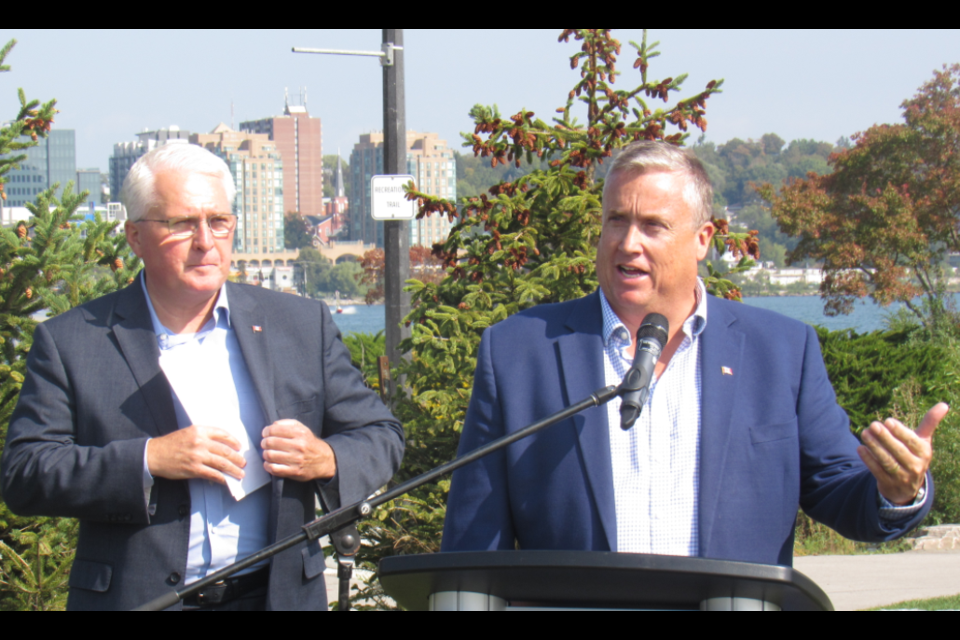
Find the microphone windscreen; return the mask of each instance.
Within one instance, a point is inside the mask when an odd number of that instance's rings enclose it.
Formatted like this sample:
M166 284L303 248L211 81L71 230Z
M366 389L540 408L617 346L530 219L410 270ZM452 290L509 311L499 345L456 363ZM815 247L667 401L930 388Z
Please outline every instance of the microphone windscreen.
M637 334L638 341L643 339L652 338L658 341L662 347L667 343L669 334L669 324L667 319L662 314L654 313L650 313L645 317Z

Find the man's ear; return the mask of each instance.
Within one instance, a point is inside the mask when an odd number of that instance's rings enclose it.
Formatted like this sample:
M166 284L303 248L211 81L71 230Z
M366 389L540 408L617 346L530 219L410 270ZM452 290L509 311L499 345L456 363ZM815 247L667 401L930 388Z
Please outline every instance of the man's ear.
M142 258L141 249L141 239L138 226L134 222L127 220L124 225L124 229L128 244L135 255Z
M710 248L712 239L716 230L712 222L707 222L697 231L697 251L698 261L701 261L705 259Z

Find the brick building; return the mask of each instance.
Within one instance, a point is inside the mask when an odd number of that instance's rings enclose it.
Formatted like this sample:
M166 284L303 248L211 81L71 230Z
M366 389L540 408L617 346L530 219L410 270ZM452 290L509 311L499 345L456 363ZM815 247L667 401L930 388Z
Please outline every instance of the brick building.
M320 118L309 115L306 106L293 106L286 104L283 115L240 123L240 131L267 135L283 159L285 188L283 206L285 212L295 211L303 215L320 215L324 214L323 195L322 130Z

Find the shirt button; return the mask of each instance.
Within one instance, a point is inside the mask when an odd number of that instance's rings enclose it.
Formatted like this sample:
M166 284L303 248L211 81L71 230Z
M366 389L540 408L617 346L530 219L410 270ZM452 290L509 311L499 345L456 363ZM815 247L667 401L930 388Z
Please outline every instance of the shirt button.
M185 505L180 505L178 509L178 513L180 517L185 517L189 514L188 507Z
M174 585L179 583L181 579L181 575L177 572L172 572L168 578L169 583Z

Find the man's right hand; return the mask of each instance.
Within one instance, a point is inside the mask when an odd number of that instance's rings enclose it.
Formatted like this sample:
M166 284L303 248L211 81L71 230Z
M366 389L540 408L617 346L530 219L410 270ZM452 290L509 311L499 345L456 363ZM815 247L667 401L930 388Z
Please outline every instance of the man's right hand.
M192 425L162 437L150 439L147 445L147 465L152 476L170 479L204 479L226 485L225 474L240 480L244 475L243 468L247 463L239 453L240 443L224 430L217 428Z

